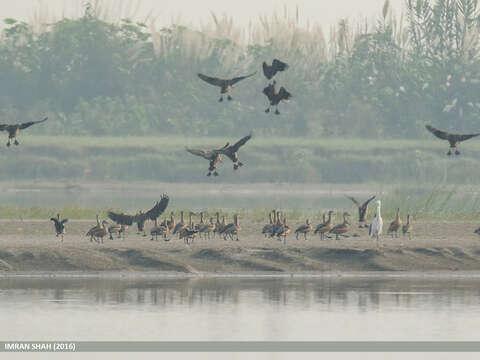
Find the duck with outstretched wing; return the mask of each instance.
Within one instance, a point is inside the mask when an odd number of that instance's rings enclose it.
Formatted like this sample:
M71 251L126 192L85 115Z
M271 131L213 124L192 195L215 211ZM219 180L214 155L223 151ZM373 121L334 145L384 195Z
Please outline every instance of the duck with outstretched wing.
M212 85L220 87L220 91L221 95L218 102L222 102L224 94L228 94L226 99L230 100L234 99L227 93L229 93L233 86L238 82L245 79L250 77L256 74L255 72L245 76L236 77L231 79L223 79L215 77L208 76L200 73L197 74L199 78L208 83Z
M449 141L450 148L447 155L451 155L454 151L455 155L460 155L460 153L457 149L457 147L461 142L472 138L480 135L480 133L472 134L455 134L449 133L445 131L437 129L429 125L425 125L426 129L438 138Z

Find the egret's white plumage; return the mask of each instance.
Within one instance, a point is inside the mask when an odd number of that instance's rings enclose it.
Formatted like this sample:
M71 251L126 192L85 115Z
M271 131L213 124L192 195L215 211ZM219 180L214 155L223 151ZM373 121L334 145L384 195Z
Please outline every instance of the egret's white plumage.
M376 238L378 242L379 237L382 233L383 227L383 220L381 216L381 201L377 199L376 203L377 205L376 214L369 229L369 233L370 237L376 237Z

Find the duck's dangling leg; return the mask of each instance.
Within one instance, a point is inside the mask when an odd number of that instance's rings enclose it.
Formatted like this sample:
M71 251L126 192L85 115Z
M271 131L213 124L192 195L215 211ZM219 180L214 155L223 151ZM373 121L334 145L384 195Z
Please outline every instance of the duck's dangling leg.
M278 106L277 106L275 111L275 115L279 115L280 113L278 109Z
M222 94L218 101L221 102L223 102L223 96Z
M229 101L233 100L233 99L230 94L229 96L228 94L227 99Z
M15 137L14 143L15 145L19 145L19 143L17 139Z
M269 113L270 111L270 107L268 107L265 111L265 113Z
M5 145L8 147L10 147L11 144L10 139L9 137L7 144Z
M214 171L213 175L216 176L218 176L219 175L217 171Z
M457 149L455 152L455 155L460 155L460 153Z

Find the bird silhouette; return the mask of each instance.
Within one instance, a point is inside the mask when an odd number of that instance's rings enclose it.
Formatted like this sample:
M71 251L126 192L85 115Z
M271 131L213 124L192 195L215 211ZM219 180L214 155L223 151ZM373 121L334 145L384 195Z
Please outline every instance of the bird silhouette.
M208 83L212 85L217 86L221 88L219 102L223 102L223 95L228 93L229 93L233 86L238 82L252 76L256 74L256 72L245 76L236 77L231 79L221 79L216 77L212 77L199 73L197 74L199 78ZM227 99L232 101L232 97L228 94Z
M41 123L47 120L48 118L49 117L45 117L45 118L39 121L32 121L23 123L15 124L0 124L0 131L7 131L9 136L8 141L6 145L7 145L8 148L11 144L11 139L14 139L14 143L15 145L19 145L19 143L16 137L19 135L20 131L21 130L25 129L35 124Z
M457 148L460 143L461 142L480 135L480 133L472 134L455 134L449 133L445 131L437 129L429 125L425 125L426 129L437 137L443 140L447 140L450 144L450 148L447 155L451 155L453 151L457 155L461 155Z

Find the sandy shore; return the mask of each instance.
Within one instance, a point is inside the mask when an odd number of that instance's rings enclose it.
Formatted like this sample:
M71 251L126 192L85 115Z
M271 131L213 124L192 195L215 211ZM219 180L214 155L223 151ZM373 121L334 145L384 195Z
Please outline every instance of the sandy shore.
M242 224L243 228L239 241L226 241L222 238L196 239L194 243L187 245L173 236L170 241L150 241L150 237L143 237L130 230L125 240L117 239L111 240L105 239L104 244L91 243L84 235L93 224L89 221L72 221L68 223L67 234L63 243L54 236L52 223L47 221L0 221L0 270L3 274L16 273L35 274L69 272L102 272L110 274L136 272L147 272L161 274L284 274L288 273L315 274L338 272L377 271L381 272L414 271L480 271L480 238L472 232L479 225L472 222L416 222L412 239L384 237L379 247L367 237L366 230L353 227L351 233L359 236L338 240L330 239L322 241L317 236L296 240L292 234L285 243L259 235L263 224L257 223ZM292 229L299 224L291 224Z

